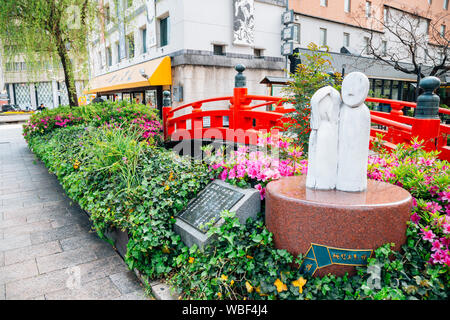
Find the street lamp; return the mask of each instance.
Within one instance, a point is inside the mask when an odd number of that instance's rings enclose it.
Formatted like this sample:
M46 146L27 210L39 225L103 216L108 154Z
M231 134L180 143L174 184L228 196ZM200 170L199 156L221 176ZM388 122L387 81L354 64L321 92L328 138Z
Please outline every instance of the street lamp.
M346 66L347 68L346 64L343 64L342 67L342 78L344 77L345 71Z

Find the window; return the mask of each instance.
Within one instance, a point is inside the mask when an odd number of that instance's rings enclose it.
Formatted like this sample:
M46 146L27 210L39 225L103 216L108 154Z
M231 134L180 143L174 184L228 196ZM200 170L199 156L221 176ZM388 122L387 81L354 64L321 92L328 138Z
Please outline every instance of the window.
M382 56L386 56L387 54L387 41L384 41L383 39L382 44Z
M365 45L365 54L368 55L370 54L370 38L368 37L364 37Z
M440 32L441 37L444 37L445 36L445 32L446 26L445 25L441 25Z
M104 13L105 15L105 24L107 25L109 24L111 20L109 19L111 19L110 12L110 6L108 5L106 6L105 7Z
M121 59L120 55L121 55L120 51L121 51L120 47L120 43L118 42L116 42L116 47L117 59L117 63L119 63Z
M128 59L130 59L134 57L134 34L130 34L126 36L126 47L127 51L126 54Z
M344 5L344 11L348 13L351 11L351 0L345 0Z
M141 31L142 50L142 53L147 53L147 30L146 28L142 28Z
M255 48L254 51L254 57L257 58L263 58L263 50L261 49Z
M424 63L427 63L428 61L429 54L428 49L424 49Z
M98 53L98 63L99 69L102 69L103 68L103 64L102 55L100 51Z
M348 47L350 47L350 35L349 33L345 33L344 31L343 36L343 46Z
M213 44L213 54L216 55L225 55L225 52L224 45Z
M294 24L293 38L294 42L300 43L301 28L300 24Z
M165 17L167 18L160 19L159 28L160 26L160 47L162 47L168 45L169 41L169 17Z
M386 24L388 22L389 18L389 12L387 8L384 8L383 13L384 23Z
M112 54L111 49L112 48L108 47L106 49L106 54L107 64L108 66L112 66Z
M365 9L365 13L366 17L371 17L371 3L370 1L366 1Z
M328 3L328 0L320 0L320 6L325 7L327 7Z
M444 0L443 7L445 10L449 10L448 9L449 0Z
M320 43L319 41L320 46L326 46L327 44L327 29L323 28L320 28Z

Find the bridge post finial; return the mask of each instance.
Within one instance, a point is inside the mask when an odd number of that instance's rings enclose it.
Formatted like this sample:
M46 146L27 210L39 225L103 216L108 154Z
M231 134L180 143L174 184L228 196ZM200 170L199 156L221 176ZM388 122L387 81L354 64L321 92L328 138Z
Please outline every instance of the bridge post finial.
M246 87L246 78L243 74L243 72L246 69L244 65L240 64L239 64L235 66L235 70L239 73L235 76L235 88L242 88Z
M168 90L164 91L163 92L163 107L167 107L171 106L171 102L170 93L171 95L170 91L166 91Z
M440 86L440 79L436 77L430 76L424 78L419 82L419 86L424 90L424 93L420 95L417 99L417 105L415 114L415 118L422 119L439 119L439 107L440 99L438 95L433 92Z

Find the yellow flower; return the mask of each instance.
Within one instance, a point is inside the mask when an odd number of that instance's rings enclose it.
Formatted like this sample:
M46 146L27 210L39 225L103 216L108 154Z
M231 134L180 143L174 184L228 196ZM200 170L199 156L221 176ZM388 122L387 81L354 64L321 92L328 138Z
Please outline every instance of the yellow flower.
M220 299L222 297L222 293L220 292L217 293L217 294Z
M231 286L233 286L234 282L234 280L231 280L230 285Z
M275 287L276 286L278 294L279 293L283 291L287 291L287 288L286 284L285 284L279 279L277 279L274 283Z
M221 277L222 280L227 281L228 279L228 277L227 276L222 274Z
M292 285L299 288L299 293L301 294L303 291L303 286L306 284L307 280L306 280L302 277L299 278L299 279L292 282Z
M249 259L253 259L253 257L249 255L245 256Z
M247 280L245 284L247 290L249 293L253 292L253 287Z
M170 251L168 247L166 246L165 245L162 249L162 252L168 254Z
M170 188L171 187L167 185L165 188L165 191L168 191Z
M189 257L189 263L193 264L191 263L193 263L195 259L193 257Z
M261 293L261 291L260 286L259 286L255 288L255 291L261 296L267 296L267 294L265 294Z

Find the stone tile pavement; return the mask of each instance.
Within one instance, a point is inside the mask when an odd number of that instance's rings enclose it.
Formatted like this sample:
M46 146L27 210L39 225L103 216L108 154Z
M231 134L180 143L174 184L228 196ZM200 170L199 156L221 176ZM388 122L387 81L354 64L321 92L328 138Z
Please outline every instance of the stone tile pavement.
M150 299L144 293L142 286L132 271L128 270L122 259L110 245L99 239L95 232L91 232L91 225L87 216L65 194L54 175L50 174L45 167L29 150L21 134L22 130L21 125L2 125L0 129L0 300L45 299L76 299L91 300L128 299L137 300Z

